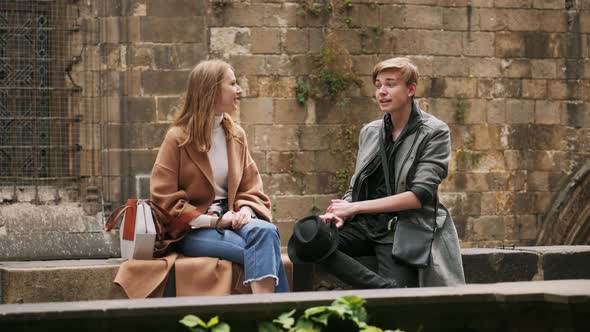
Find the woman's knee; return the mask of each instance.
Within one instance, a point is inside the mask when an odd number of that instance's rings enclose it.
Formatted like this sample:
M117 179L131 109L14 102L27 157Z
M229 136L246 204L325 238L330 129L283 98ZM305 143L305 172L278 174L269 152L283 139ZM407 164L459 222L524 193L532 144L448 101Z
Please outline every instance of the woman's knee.
M269 222L261 220L253 219L244 227L249 234L253 234L258 237L260 236L269 237L274 237L279 238L279 234L278 229L275 225Z

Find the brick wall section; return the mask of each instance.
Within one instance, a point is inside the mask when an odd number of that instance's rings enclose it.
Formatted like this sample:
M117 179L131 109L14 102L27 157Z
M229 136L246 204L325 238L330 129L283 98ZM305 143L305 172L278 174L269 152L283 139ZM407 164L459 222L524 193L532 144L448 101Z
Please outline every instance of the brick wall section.
M253 155L261 171L267 193L272 197L274 215L286 244L295 219L326 209L331 198L338 197L336 173L352 160L344 152L356 149L356 138L361 125L381 116L373 100L370 73L375 62L394 56L408 56L418 64L421 74L418 90L419 105L451 125L453 154L448 178L441 187L441 198L451 210L464 246L527 245L535 242L537 231L558 190L589 157L590 115L590 9L584 1L539 0L355 1L346 15L351 18L351 27L337 27L336 32L353 57L354 70L366 85L350 91L351 101L347 107L310 102L303 106L296 102L294 88L298 77L309 74L312 64L308 56L318 53L322 44L322 20L303 14L299 2L262 0L231 2L221 7L204 0L139 0L120 5L118 1L95 2L101 34L99 47L86 50L99 59L102 101L103 147L100 157L108 201L116 201L135 195L135 174L148 173L166 128L178 108L188 72L199 61L208 57L221 57L232 63L245 94L236 118L246 130Z

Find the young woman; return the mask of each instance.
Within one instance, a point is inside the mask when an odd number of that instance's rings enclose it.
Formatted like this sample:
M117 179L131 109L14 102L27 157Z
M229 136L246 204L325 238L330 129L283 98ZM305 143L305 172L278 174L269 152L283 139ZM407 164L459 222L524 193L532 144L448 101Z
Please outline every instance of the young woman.
M182 238L176 247L185 256L201 257L205 256L226 259L243 265L245 273L244 284L250 286L253 293L288 292L288 285L281 257L278 229L272 224L269 198L263 193L261 178L256 165L249 152L246 137L242 128L234 124L228 113L235 111L242 91L237 83L233 69L228 63L218 60L208 60L198 64L190 74L184 107L168 131L159 151L151 176L151 199L170 213L174 219L166 231L174 238Z

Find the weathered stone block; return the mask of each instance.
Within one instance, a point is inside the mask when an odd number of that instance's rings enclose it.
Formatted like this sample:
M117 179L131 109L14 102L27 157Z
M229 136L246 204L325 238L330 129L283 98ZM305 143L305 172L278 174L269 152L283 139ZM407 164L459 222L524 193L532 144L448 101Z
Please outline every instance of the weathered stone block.
M506 101L506 115L508 123L523 124L530 123L534 122L535 110L535 102L527 100L515 100L511 99Z
M274 119L274 123L281 124L304 124L307 116L307 111L306 107L299 104L296 99L274 99L274 116L270 119Z
M264 97L272 97L291 98L295 97L295 93L294 88L296 84L296 81L295 77L287 77L268 76L264 77L259 77L258 84L259 84L258 89L259 96Z
M265 64L265 57L261 55L231 55L230 58L230 62L236 70L236 75L263 75L268 74Z
M537 100L535 106L535 123L542 124L559 124L562 111L562 102L543 101Z
M533 0L533 8L546 9L564 9L565 7L565 2L560 0Z
M549 79L553 79L557 78L557 64L555 60L531 60L531 68L532 78Z
M405 26L404 18L406 14L406 6L394 5L382 5L380 8L380 26L387 28L401 28Z
M479 23L480 31L496 31L503 30L507 29L507 23L508 19L507 15L507 11L501 9L489 8L473 8L474 17L479 18L475 21Z
M140 40L141 22L140 17L109 17L100 19L99 29L99 38L101 42L112 43L136 42Z
M404 54L421 54L444 55L461 55L463 51L462 40L462 32L428 30L416 30L414 38L407 38L401 33L394 34L393 44L394 52Z
M281 32L279 29L257 28L251 28L251 41L252 39L251 51L252 53L275 54L280 53L281 43Z
M465 31L469 29L469 25L471 20L469 17L469 13L467 7L461 8L443 8L443 30L450 30Z
M297 179L293 174L287 173L276 173L271 175L262 175L262 179L264 184L265 193L270 196L281 195L300 195L301 193L300 185ZM284 220L282 219L278 219L277 210L276 206L273 206L273 218L276 220Z
M330 142L333 138L331 132L336 130L335 126L320 125L322 126L312 125L314 126L309 126L301 127L300 146L302 150L325 150L329 148Z
M566 32L566 17L562 11L542 11L539 13L539 17L541 24L539 24L539 31L552 32Z
M269 98L245 98L240 100L240 120L245 124L273 124L273 99Z
M250 28L236 27L223 27L219 28L210 28L210 48L212 52L226 58L230 57L233 61L233 56L243 54L250 54L252 41L251 32ZM251 72L238 71L242 74L251 74Z
M463 54L470 56L493 56L495 51L494 40L495 34L490 32L463 32Z
M533 3L533 0L495 0L494 4L496 8L531 8Z
M98 300L127 298L120 287L112 283L119 266L121 260L109 260L105 261L93 260L85 261L60 261L43 263L39 262L24 262L4 263L1 271L2 279L2 304L15 303L27 303Z
M530 148L538 150L565 150L566 147L565 142L563 139L563 132L561 126L549 125L536 125L531 128L528 136L529 144Z
M526 169L527 165L527 161L526 156L524 152L519 150L504 150L504 154L506 162L506 166L508 170L519 170Z
M273 75L284 76L295 76L293 65L289 56L284 54L280 55L272 55L264 55L265 59L265 68L269 73Z
M467 59L459 57L434 57L432 61L432 72L433 76L438 77L443 77L456 76L465 77L469 75L469 67L466 63ZM477 66L480 61L475 61L474 65ZM422 71L419 66L420 73L422 76Z
M375 6L370 4L356 4L349 9L347 14L351 19L351 25L358 27L368 27L377 25L379 21L380 10L379 6Z
M526 79L522 81L522 97L532 99L541 99L546 98L548 89L547 88L547 80L530 80Z
M268 172L273 173L290 173L294 170L295 154L294 152L268 152L266 155L266 160Z
M207 8L207 0L146 0L146 12L148 16L161 17L172 17L195 16L205 16Z
M266 5L264 15L264 26L271 27L292 27L296 25L298 13L297 12L298 8L298 4L292 3L283 3L280 5Z
M266 152L260 151L250 151L250 153L258 169L258 170L261 174L269 172L268 169L266 159Z
M561 119L561 123L573 127L581 128L586 128L590 127L590 103L565 103L565 112L562 112Z
M471 283L488 283L533 280L537 272L537 265L539 258L536 253L525 251L516 251L493 249L478 249L472 248L469 252L462 255L465 275L466 279Z
M333 192L332 177L333 176L331 173L324 172L320 173L305 173L302 178L302 194L329 194ZM315 204L318 210L323 213L327 206L319 206ZM314 160L315 163L315 157Z
M312 209L314 205L314 198L311 196L276 196L272 197L273 213L277 221L296 221L312 213Z
M189 42L202 43L206 42L206 35L207 31L204 16L188 17L155 17L147 16L140 18L141 41L150 42Z
M519 57L525 55L525 39L522 33L508 32L497 32L495 35L495 55L498 57Z
M499 61L499 66L501 71L501 75L505 77L516 78L526 78L531 77L531 63L527 60L514 60L503 60Z
M304 29L288 29L285 34L285 40L284 49L288 54L297 53L306 53L309 48L309 35L308 30Z
M180 94L185 90L189 73L189 71L184 70L162 71L154 71L148 70L141 73L141 84L146 95L176 95Z
M468 218L467 229L471 239L476 240L501 240L505 238L504 219L500 216L481 216L474 218Z
M292 126L274 125L271 130L271 135L272 139L270 142L270 146L272 150L279 151L290 151L297 150L299 147L298 126Z
M191 69L201 61L206 59L207 55L207 48L206 44L200 43L190 43L186 44L176 44L161 46L153 46L153 56L155 68L160 69Z
M264 4L236 3L232 3L230 6L226 6L224 10L225 26L245 27L250 26L262 26L264 23L264 16L261 17L265 12L268 5Z
M503 99L495 99L487 102L486 105L487 122L491 124L504 124L506 120L506 101Z
M185 99L184 96L161 97L156 97L157 103L157 115L158 121L173 121L182 110L184 106Z
M403 23L403 27L408 28L428 29L437 30L443 28L443 12L442 7L436 6L405 6L404 9Z
M501 76L501 63L498 59L492 58L480 58L472 59L472 61L468 61L467 59L461 58L460 59L463 67L468 67L470 77L481 77L492 78ZM466 66L466 61L467 63L471 62L473 64L470 66Z
M539 31L541 24L541 15L540 11L530 10L524 10L515 9L511 10L502 10L506 16L506 21L507 29L511 31Z
M477 85L477 96L485 98L520 98L522 91L521 80L515 79L479 79Z
M542 252L542 261L544 272L544 280L570 279L586 279L590 278L590 267L587 263L590 258L590 251L588 246L573 246L569 247L563 246L555 246L551 247L530 247Z

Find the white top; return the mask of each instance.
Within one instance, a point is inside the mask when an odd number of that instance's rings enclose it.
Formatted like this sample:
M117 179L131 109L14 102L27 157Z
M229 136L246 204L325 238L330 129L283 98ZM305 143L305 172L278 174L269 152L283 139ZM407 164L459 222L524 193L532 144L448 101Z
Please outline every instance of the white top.
M214 179L215 200L223 199L227 199L227 186L228 168L227 143L225 133L221 124L224 115L215 116L214 127L213 125L211 147L207 154L212 168ZM189 224L194 228L209 227L212 219L216 217L204 214L193 219Z

